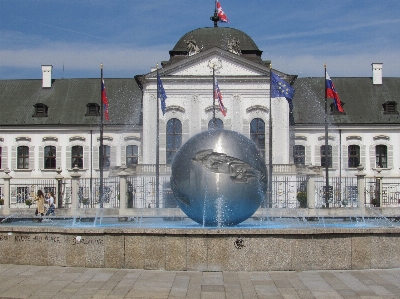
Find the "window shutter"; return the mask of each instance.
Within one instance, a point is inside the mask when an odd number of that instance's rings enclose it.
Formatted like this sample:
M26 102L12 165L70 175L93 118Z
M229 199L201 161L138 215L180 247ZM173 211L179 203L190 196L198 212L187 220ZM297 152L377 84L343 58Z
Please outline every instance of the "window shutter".
M305 165L310 165L312 164L311 157L311 146L306 146L305 149Z
M126 146L121 146L121 165L126 165Z
M17 169L17 150L16 146L12 146L11 149L11 170L16 169Z
M93 149L93 156L92 154L93 159L92 164L93 162L93 169L99 169L99 148L98 146L94 146Z
M375 147L374 145L370 145L369 151L370 161L370 169L375 168L376 166L376 160Z
M332 146L332 166L334 169L338 169L338 146Z
M110 167L115 167L117 164L117 148L115 146L111 146L110 149L110 156L111 154L110 161Z
M393 168L393 145L388 145L387 148L387 157L388 161L387 166L389 168Z
M74 168L72 166L72 147L70 146L66 146L66 169L70 169Z
M83 168L85 169L89 169L89 164L90 166L89 161L90 147L88 146L84 146L83 149Z
M344 145L342 145L342 169L348 168L348 158L349 160L348 153L348 146Z
M44 148L43 146L39 146L39 164L38 169L44 169ZM31 168L32 169L30 160L31 158L31 151L30 149L32 148L29 148L29 168Z
M250 138L250 123L246 120L244 118L243 123L243 130L242 134L248 138ZM267 126L265 126L266 130L269 129ZM266 135L266 140L267 138L267 133Z
M360 162L362 166L363 166L365 170L367 166L366 163L366 146L364 145L361 146L360 147Z
M35 158L34 155L34 151L35 147L34 146L30 146L29 149L29 169L34 169L35 165L34 167ZM42 165L37 169L41 169L42 166L44 169L43 160L43 148L42 146L42 151L40 153L39 158L41 154L42 160Z
M62 148L61 146L57 146L56 149L56 169L58 168L62 169Z
M8 168L8 147L6 146L4 147L2 147L2 155L1 160L2 158L1 164L1 168L4 169Z
M317 166L321 166L321 159L320 150L320 146L317 146L316 144L315 149L315 165Z

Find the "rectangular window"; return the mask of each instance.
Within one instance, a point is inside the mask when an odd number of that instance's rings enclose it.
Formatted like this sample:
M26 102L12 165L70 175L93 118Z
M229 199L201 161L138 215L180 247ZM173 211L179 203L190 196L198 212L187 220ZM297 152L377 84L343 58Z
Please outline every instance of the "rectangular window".
M2 169L2 147L0 147L0 169ZM0 195L1 197L1 192Z
M327 150L325 150L325 145L322 145L320 149L321 161L321 165L322 167L326 167L331 168L332 166L332 146L328 145Z
M376 167L379 168L387 168L387 146L385 145L377 145L376 148Z
M74 146L72 147L71 158L71 168L78 167L79 169L83 169L83 147L81 146Z
M295 145L294 148L293 152L294 160L294 164L301 165L305 165L305 147L301 145Z
M110 146L106 145L103 145L103 155L102 159L103 167L106 168L110 167ZM100 156L100 152L99 150L99 154Z
M138 164L138 146L132 145L130 145L126 147L126 165L133 165Z
M17 149L17 169L28 169L29 167L29 147L27 146L19 146Z
M349 146L348 147L348 167L350 168L354 168L359 166L360 164L360 147L357 145L351 145Z
M44 169L56 169L56 147L54 146L46 146L44 149Z

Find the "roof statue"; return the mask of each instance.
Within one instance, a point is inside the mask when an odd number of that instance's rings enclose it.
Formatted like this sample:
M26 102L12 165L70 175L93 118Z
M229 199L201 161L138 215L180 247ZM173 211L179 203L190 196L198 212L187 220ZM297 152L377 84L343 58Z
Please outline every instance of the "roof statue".
M240 47L240 42L238 38L234 37L233 38L228 40L228 50L232 53L239 55L241 54Z
M200 50L196 43L196 42L193 36L191 36L190 40L184 40L187 46L188 54L190 56L194 55L200 52Z

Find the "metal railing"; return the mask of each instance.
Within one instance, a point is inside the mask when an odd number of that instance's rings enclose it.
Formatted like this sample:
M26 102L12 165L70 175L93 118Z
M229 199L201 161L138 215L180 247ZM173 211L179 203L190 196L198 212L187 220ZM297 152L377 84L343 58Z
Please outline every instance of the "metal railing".
M327 207L326 198L326 192L328 192L328 203L329 207L358 207L358 198L357 177L329 177L329 187L327 191L325 179L321 177L315 180L316 207L319 208L323 207Z
M31 179L27 180L23 179L12 179L10 185L10 207L15 208L23 208L32 207L36 208L36 203L34 199L36 195L38 190L42 190L44 194L46 199L48 198L48 192L52 192L56 195L56 181L53 179Z
M177 205L170 187L169 176L166 172L160 176L159 199L157 203L156 188L156 177L152 175L143 175L127 176L126 208L175 208ZM277 208L292 208L299 207L299 202L296 197L298 192L307 192L307 175L274 175L272 179L271 203L270 207ZM369 177L365 179L365 189L361 191L365 193L365 205L371 207L400 207L400 178L382 178L379 185L377 178ZM29 198L32 203L31 207L36 207L34 197L40 188L46 195L50 190L57 196L57 181L53 179L10 179L10 208L27 208L26 202ZM347 207L359 207L357 177L329 177L329 191L328 203L330 208ZM77 208L96 208L100 206L99 190L100 182L98 178L88 179L80 178L77 193ZM115 177L104 178L104 187L103 208L120 208L120 202L120 177ZM315 204L316 208L326 207L326 191L325 180L323 176L315 178ZM71 179L62 179L61 194L64 207L70 208L72 192ZM0 178L0 197L4 197L4 180ZM58 202L55 197L56 205Z

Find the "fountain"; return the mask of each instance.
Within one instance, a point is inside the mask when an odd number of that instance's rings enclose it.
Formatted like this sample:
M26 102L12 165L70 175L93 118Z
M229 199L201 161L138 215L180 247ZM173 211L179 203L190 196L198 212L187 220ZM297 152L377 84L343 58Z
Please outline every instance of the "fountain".
M267 186L266 167L263 159L253 142L244 136L236 132L224 130L211 130L196 135L183 145L177 153L172 165L171 187L179 206L189 218L204 226L215 226L219 227L235 225L249 218L260 206L265 197Z
M254 145L248 139L237 133L223 130L215 130L198 134L188 141L177 154L172 166L171 185L179 206L189 219L175 209L178 221L165 221L165 209L145 209L158 211L152 217L143 217L143 211L132 210L132 214L122 218L136 221L118 222L118 216L108 217L96 212L95 223L79 222L76 218L50 217L41 222L26 221L14 222L9 218L0 225L0 263L67 266L210 271L239 271L337 269L400 268L400 256L397 249L400 245L400 224L384 217L363 217L367 214L363 205L356 211L344 208L339 221L330 216L331 209L286 209L287 214L278 215L274 209L260 208L265 194L267 182L264 163Z

